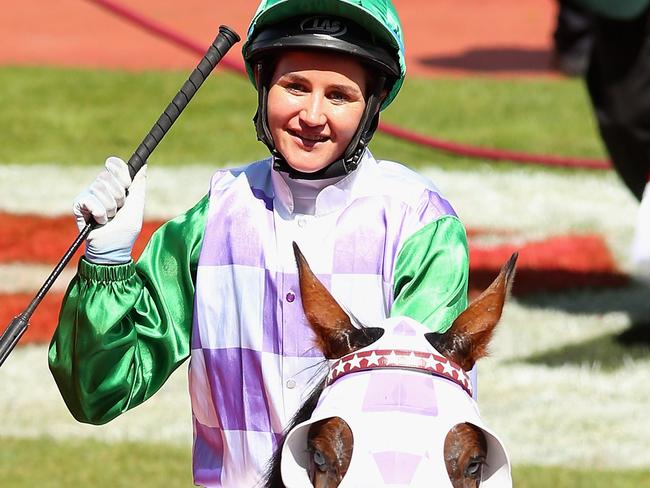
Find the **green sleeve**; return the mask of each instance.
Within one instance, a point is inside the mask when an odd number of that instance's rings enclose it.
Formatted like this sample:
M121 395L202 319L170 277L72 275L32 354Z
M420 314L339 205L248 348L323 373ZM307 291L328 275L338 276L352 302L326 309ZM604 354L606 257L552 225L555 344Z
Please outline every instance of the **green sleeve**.
M149 398L160 388L172 372L189 356L195 282L198 259L205 228L208 200L207 195L192 209L182 216L168 222L155 232L137 263L110 266L93 264L81 258L76 276L70 284L63 302L58 325L49 347L49 366L63 398L74 417L81 422L100 424L105 423Z
M422 323L435 332L444 332L450 327L454 320L468 305L467 295L469 268L468 248L465 230L461 222L454 216L446 216L426 225L408 238L398 253L395 269L394 292L394 301L390 316L408 316Z

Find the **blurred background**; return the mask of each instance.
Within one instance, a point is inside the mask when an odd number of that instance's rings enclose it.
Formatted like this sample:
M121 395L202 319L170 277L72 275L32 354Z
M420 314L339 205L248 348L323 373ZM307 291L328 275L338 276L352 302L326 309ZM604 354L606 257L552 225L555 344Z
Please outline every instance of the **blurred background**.
M401 161L432 179L466 223L470 242L470 295L474 295L494 278L500 266L514 249L520 252L518 276L489 356L479 366L479 402L486 423L500 434L511 456L517 487L650 487L650 422L644 417L650 403L650 286L637 278L629 254L639 203L612 170L601 141L579 63L567 65L555 42L559 6L552 0L394 0L405 30L408 76L400 96L382 116L383 125L370 146L376 157ZM243 36L258 3L254 0L114 0L25 0L4 4L0 26L0 330L26 306L77 233L70 211L73 199L96 175L108 154L128 158L193 69L223 23ZM0 370L0 485L9 487L120 486L191 486L191 423L185 364L151 400L105 426L83 426L70 417L47 368L47 344L55 327L60 299L74 271L75 257L33 317L27 333ZM265 156L265 147L256 141L252 121L256 103L255 90L241 72L240 43L207 81L150 159L145 229L136 246L139 253L150 234L162 222L186 210L207 191L210 176L216 167L240 165Z

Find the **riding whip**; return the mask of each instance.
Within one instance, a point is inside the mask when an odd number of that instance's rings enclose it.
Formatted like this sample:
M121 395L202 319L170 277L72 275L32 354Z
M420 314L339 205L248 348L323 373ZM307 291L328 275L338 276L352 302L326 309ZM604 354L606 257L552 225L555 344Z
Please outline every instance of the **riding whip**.
M241 39L239 35L227 26L221 25L217 36L197 66L129 159L127 163L132 179L146 161L199 88L230 48ZM86 239L91 231L98 225L94 222L90 222L82 230L56 266L25 310L14 318L9 324L0 338L0 367L16 345L28 327L30 318L33 313L53 284L80 246Z

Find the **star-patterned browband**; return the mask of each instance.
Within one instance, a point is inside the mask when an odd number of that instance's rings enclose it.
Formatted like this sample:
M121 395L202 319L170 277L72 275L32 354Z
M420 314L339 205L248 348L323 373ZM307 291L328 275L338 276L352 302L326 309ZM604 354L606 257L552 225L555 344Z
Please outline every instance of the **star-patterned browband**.
M351 353L336 360L331 364L327 380L327 387L339 378L349 373L372 369L391 368L414 369L450 380L460 386L471 396L473 394L471 381L467 373L457 365L448 359L437 354L394 349L372 350Z

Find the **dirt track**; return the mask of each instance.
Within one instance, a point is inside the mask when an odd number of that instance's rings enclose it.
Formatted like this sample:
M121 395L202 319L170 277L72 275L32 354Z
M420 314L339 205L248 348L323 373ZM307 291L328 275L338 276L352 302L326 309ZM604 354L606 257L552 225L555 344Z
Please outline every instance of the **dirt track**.
M552 0L395 0L405 31L409 70L413 74L424 76L480 74L484 75L531 76L548 75L550 38L554 20L555 4ZM89 0L23 0L5 3L0 21L0 64L50 64L68 66L139 69L146 68L186 68L195 66L196 56L142 31L100 8ZM208 46L220 24L229 25L244 37L247 24L257 5L257 0L220 1L205 0L115 0L198 43ZM240 59L238 48L228 55L235 59Z

